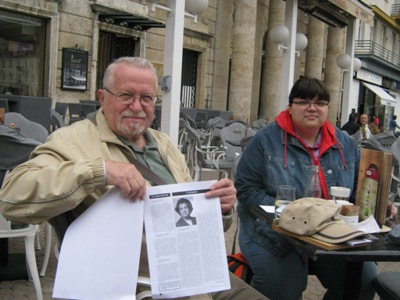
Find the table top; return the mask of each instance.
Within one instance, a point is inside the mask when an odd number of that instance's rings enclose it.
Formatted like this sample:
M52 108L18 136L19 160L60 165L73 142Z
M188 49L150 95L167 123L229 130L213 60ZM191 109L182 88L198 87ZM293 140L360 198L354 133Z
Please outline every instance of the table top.
M304 253L313 260L336 260L341 261L345 260L352 261L400 261L400 245L388 243L385 242L385 235L388 233L377 233L372 235L377 239L363 247L357 247L340 250L325 250L319 247L287 235L284 235L293 246L299 251ZM261 220L262 220L272 225L272 221L275 215L266 213L263 209L258 206L255 206L250 209L251 213Z

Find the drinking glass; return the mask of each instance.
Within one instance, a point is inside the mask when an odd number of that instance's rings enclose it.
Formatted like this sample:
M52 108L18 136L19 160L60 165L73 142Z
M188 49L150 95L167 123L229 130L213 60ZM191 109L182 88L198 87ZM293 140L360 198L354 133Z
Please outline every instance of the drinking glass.
M278 188L275 203L275 219L279 219L281 213L284 208L291 202L295 200L295 187L287 185L279 185Z

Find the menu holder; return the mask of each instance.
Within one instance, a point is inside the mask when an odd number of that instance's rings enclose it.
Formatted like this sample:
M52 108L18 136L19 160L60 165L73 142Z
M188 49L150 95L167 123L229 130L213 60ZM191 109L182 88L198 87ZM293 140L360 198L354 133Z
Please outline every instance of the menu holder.
M356 201L356 205L360 205L361 201L361 192L363 180L366 176L366 170L373 164L378 168L379 174L378 192L377 193L374 217L376 221L381 228L385 224L386 214L391 183L392 161L392 153L380 150L375 150L362 148L361 155L359 173L357 189Z

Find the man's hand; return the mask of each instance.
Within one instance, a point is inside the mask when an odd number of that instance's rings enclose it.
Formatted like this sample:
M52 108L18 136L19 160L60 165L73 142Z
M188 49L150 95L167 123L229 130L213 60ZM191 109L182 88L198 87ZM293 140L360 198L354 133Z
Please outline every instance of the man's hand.
M146 193L146 181L133 164L128 163L124 163L110 160L105 161L106 176L107 184L114 185L120 188L122 196L130 199L135 200L139 199L144 200Z
M230 179L226 178L223 178L217 182L212 185L209 192L205 193L206 198L218 197L220 198L221 206L222 213L227 213L232 210L235 206L236 202L236 190L233 183Z

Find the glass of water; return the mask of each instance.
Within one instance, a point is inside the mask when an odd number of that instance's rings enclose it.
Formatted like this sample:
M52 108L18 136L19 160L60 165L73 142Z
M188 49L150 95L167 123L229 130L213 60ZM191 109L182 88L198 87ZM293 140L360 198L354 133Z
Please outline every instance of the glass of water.
M295 200L295 193L296 191L294 186L284 185L279 185L278 188L275 203L275 219L279 219L281 213L286 206L287 205L291 202Z

